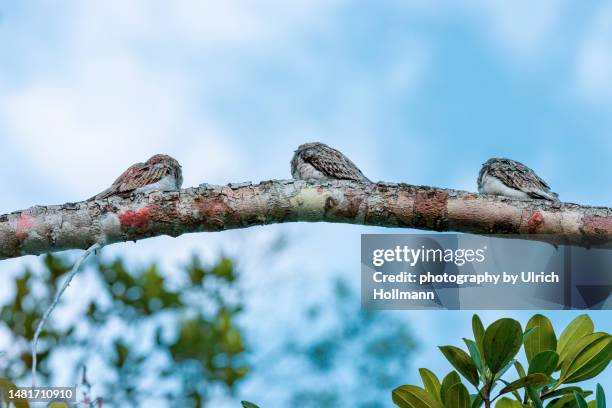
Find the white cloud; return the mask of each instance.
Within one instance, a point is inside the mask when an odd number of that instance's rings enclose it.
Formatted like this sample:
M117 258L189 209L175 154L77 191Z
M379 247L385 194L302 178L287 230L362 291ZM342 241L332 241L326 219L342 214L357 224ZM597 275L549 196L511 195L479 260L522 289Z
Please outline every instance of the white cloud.
M307 27L315 26L324 22L327 15L337 7L341 0L327 1L323 0L288 2L269 0L254 2L245 2L234 0L221 2L192 0L176 2L137 0L128 3L118 0L106 1L108 2L79 3L78 22L79 30L100 37L133 41L151 40L162 41L176 41L182 45L220 46L224 47L252 45L262 41L281 41Z
M71 193L90 194L106 185L127 166L135 161L145 160L154 153L165 152L176 155L180 160L184 154L188 159L183 164L215 177L219 176L219 161L233 148L233 155L240 155L240 150L231 147L231 140L209 119L193 114L191 107L193 97L179 79L149 69L135 59L126 55L114 55L103 59L75 64L74 71L69 79L49 78L40 79L3 97L3 104L7 107L0 116L4 124L7 139L31 165L30 169L39 173L49 182ZM194 160L195 148L201 151L201 160Z
M152 153L165 152L175 155L186 169L185 184L206 181L224 181L240 172L244 154L239 146L221 125L197 109L200 96L196 90L207 86L206 73L193 72L192 68L160 63L157 56L145 53L148 46L153 49L164 42L195 51L218 46L240 45L247 48L265 40L285 39L314 21L320 8L333 6L331 2L303 2L292 6L267 2L256 6L238 2L204 2L190 1L173 3L140 1L128 2L111 1L99 3L81 3L65 15L74 16L62 22L61 35L52 43L31 42L24 53L13 56L18 59L50 47L64 71L60 73L42 65L28 76L22 86L9 88L0 98L6 108L0 114L6 146L11 147L42 180L76 199L81 195L94 193L108 184L110 179L136 160L146 160Z

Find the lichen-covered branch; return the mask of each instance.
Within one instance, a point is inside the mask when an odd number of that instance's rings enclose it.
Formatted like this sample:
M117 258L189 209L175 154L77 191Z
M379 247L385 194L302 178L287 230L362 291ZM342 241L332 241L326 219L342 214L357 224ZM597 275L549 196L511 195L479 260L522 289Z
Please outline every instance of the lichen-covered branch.
M40 206L0 216L0 259L78 248L87 249L97 242L102 245L163 235L177 236L190 232L217 231L283 222L332 222L391 227L417 228L422 230L466 232L480 234L523 234L528 239L544 240L556 244L612 247L612 209L536 200L521 201L453 190L403 184L376 183L372 184L347 181L336 181L320 184L291 180L264 181L254 185L248 183L219 186L204 185L175 192L159 192L123 198L117 197L96 201L63 204L59 206Z

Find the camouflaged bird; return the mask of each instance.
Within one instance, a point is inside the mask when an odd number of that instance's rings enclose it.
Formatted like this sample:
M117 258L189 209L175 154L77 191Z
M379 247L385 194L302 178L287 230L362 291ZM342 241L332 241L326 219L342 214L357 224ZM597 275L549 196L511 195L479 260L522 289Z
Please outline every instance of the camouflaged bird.
M536 175L534 171L521 163L507 158L493 158L485 162L480 170L477 183L479 192L484 194L499 195L520 199L543 199L553 201L558 201L558 195L550 190L550 188L546 182Z
M372 182L366 178L356 165L341 152L322 143L321 142L301 144L294 153L291 163L291 173L294 179L301 180L321 181L335 179L360 181L365 182Z
M178 161L168 155L156 154L149 159L144 163L137 163L131 166L115 180L113 184L107 189L93 197L87 201L104 199L116 195L125 195L133 193L144 193L154 191L175 191L180 189L183 181L181 167Z

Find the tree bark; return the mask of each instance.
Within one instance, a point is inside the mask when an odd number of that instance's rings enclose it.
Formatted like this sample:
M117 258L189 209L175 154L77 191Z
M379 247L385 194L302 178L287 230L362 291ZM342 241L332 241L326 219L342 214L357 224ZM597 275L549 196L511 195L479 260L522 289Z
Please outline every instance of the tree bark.
M0 259L71 249L85 249L96 243L103 245L164 235L177 236L190 232L217 231L283 222L333 222L439 231L453 231L488 235L499 234L549 242L554 244L612 247L612 209L538 200L516 200L447 189L403 184L377 183L372 184L347 181L334 181L318 184L292 180L271 180L257 184L245 183L222 186L202 185L177 192L162 192L53 206L38 206L0 216Z

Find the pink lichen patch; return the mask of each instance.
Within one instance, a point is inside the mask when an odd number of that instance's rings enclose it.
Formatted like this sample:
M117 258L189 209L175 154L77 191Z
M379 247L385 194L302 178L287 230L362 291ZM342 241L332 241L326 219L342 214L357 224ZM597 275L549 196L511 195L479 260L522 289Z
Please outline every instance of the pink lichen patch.
M538 209L529 219L527 224L527 228L529 233L536 233L540 230L541 230L545 223L544 218L540 211Z
M149 209L147 206L136 211L128 210L122 213L119 213L118 216L122 228L128 228L132 229L143 230L147 228L149 223Z
M582 228L583 232L589 235L593 235L599 237L607 237L612 236L612 218L608 217L594 216L585 216L583 219L583 224Z
M25 240L28 236L35 224L35 218L30 215L30 214L26 212L22 212L19 217L16 223L15 230L16 236L21 240Z
M201 223L204 229L208 231L218 231L227 229L229 227L233 227L241 225L241 216L239 212L231 208L226 202L222 196L214 196L212 197L201 197L197 204L201 217ZM283 214L275 214L276 208L274 205L271 210L270 209L272 216L280 216Z

